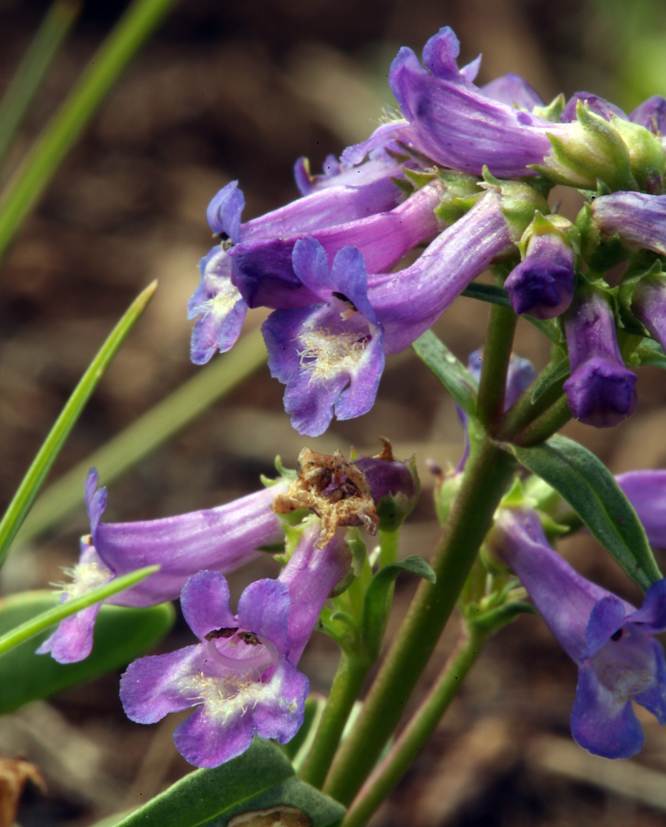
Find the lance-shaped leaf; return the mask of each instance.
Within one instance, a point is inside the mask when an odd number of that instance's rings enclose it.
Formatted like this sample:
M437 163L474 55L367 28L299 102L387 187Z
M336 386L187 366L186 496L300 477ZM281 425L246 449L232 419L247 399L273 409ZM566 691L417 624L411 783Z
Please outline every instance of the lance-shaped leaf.
M280 748L268 741L255 738L251 746L244 754L214 769L202 769L191 773L120 822L117 827L230 827L253 824L250 813L257 813L257 823L283 824L287 827L333 827L341 822L346 809L337 802L295 777L292 764ZM259 813L266 814L265 823L259 820Z
M427 331L418 338L412 345L416 353L437 377L461 408L468 414L473 416L476 410L476 400L478 388L478 384L472 375L467 369L432 331Z
M175 610L170 602L155 607L136 609L106 605L102 607L96 622L94 647L89 657L77 663L62 665L49 656L37 655L35 651L49 631L34 639L25 641L0 658L0 714L5 714L35 700L49 697L70 687L122 667L149 650L170 630L175 618ZM0 601L0 634L8 632L23 623L53 608L55 595L48 591L35 591L10 596Z
M82 595L58 604L54 607L26 621L0 636L0 656L9 651L16 646L48 629L68 617L125 589L129 588L159 570L159 565L153 565L138 570L117 578Z
M363 609L362 630L362 644L367 654L374 659L378 656L389 611L392 593L392 585L397 576L402 572L412 573L427 580L431 583L436 583L436 575L430 565L422 558L417 555L410 555L405 560L387 565L380 569L373 577L366 591Z
M597 539L626 572L644 590L662 577L649 545L645 531L634 509L608 469L592 452L570 439L557 435L543 444L526 448L513 447L514 453L521 464L550 484L572 507Z

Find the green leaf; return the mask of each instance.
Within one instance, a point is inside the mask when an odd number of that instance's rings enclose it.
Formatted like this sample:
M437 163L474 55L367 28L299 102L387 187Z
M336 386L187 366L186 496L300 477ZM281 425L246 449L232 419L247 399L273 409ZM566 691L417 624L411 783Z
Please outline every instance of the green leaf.
M419 357L425 363L440 381L458 404L467 413L473 416L476 410L476 400L478 388L478 384L472 375L467 369L432 331L426 331L411 345Z
M16 545L26 544L51 528L83 501L84 482L89 468L96 467L101 478L107 485L152 452L176 433L189 424L266 362L266 351L260 329L242 337L231 352L219 356L116 436L69 471L45 490L36 502L16 540Z
M346 811L342 805L295 777L292 764L279 747L267 741L255 738L250 748L242 755L214 769L197 770L174 784L164 792L120 822L118 827L226 827L235 816L280 807L295 807L304 812L310 820L311 827L333 827L340 822Z
M49 697L68 688L124 666L150 649L169 631L175 619L175 611L171 602L157 606L141 609L127 608L109 605L102 606L95 624L93 651L86 660L70 664L59 664L49 655L38 655L34 652L48 635L50 630L41 633L39 637L25 641L0 658L0 714L6 714L31 701ZM47 591L36 591L11 596L0 600L0 634L5 633L54 607L54 594Z
M0 523L0 566L4 562L14 539L37 493L71 430L110 362L131 329L146 307L157 287L157 282L154 282L141 292L120 320L104 343L86 371L59 416L22 481Z
M370 657L375 658L378 654L380 649L391 601L393 583L400 572L407 572L423 578L432 583L436 583L436 575L430 565L422 558L417 555L411 555L404 560L384 566L374 575L367 588L363 607L362 630L362 637L363 645Z
M113 579L109 582L75 598L57 604L52 608L34 617L0 636L0 656L16 646L44 631L68 617L84 609L140 582L160 569L160 565L152 565Z
M513 451L521 464L550 484L574 509L596 538L627 573L644 590L662 577L649 545L644 529L632 506L608 469L592 452L568 438L556 435L543 444L526 448L513 447Z
M467 297L490 303L499 305L511 310L513 310L508 294L502 287L472 282L467 288L462 291L461 295Z

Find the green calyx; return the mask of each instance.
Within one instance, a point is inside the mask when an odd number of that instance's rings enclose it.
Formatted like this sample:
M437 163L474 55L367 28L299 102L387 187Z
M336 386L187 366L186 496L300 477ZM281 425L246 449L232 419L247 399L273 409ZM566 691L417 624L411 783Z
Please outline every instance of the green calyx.
M664 175L666 168L666 155L659 139L643 126L615 117L610 122L623 139L628 151L632 173L641 191L651 194L660 195L664 193Z
M561 240L564 244L573 249L576 255L580 255L581 247L581 236L576 226L562 216L555 214L544 216L537 210L533 219L526 229L517 245L521 253L521 257L525 259L531 238L550 235Z
M596 191L600 180L610 191L627 190L636 191L639 187L633 174L630 152L618 129L603 118L591 112L587 103L579 101L576 108L577 120L570 124L570 130L563 136L552 134L548 135L552 150L542 163L530 166L556 183L588 190Z
M483 175L486 190L496 188L499 192L501 200L501 208L513 240L518 241L533 220L537 211L543 214L548 214L550 210L548 203L542 194L529 184L520 181L502 180L495 178L484 166Z

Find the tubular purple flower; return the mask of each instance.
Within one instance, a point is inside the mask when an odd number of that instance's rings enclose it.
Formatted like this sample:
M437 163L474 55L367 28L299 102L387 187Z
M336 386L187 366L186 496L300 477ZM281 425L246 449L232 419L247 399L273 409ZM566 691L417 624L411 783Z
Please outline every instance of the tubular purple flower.
M292 414L292 425L300 432L315 437L324 432L332 419L334 406L337 418L344 419L362 415L372 407L384 364L381 326L367 296L367 275L362 255L356 248L346 247L337 254L330 270L324 248L314 238L298 240L293 249L293 267L303 286L315 296L316 304L306 307L277 310L267 319L262 328L269 354L269 366L272 376L287 385L284 400L286 412Z
M363 254L367 268L372 272L387 272L412 248L436 234L443 226L434 213L445 192L444 184L437 178L417 191L403 203L389 211L330 227L323 224L311 230L304 230L286 237L282 235L261 241L244 243L235 247L229 254L233 262L233 278L249 307L264 306L279 309L309 306L316 300L317 292L306 288L295 272L292 256L296 242L309 235L321 244L331 265L336 254L345 247L355 247Z
M533 234L528 241L524 259L510 274L503 284L509 295L515 313L529 315L538 319L549 319L561 314L569 307L574 293L574 251L571 244L563 234L556 232Z
M600 230L603 239L609 238L617 233L624 244L630 247L648 249L666 256L666 196L634 192L617 192L594 199L591 205L592 215Z
M339 251L330 270L323 246L313 238L300 240L294 247L293 268L304 286L317 297L310 307L276 310L263 325L272 376L286 384L285 407L299 433L316 436L326 431L334 412L340 420L362 415L373 406L386 355L402 351L434 323L464 289L495 258L510 252L534 213L534 204L528 201L526 222L514 224L504 217L502 195L493 187L458 221L438 236L413 265L395 273L367 275L361 252L349 247ZM514 185L533 193L526 185Z
M638 281L631 295L631 312L651 335L655 339L664 347L666 343L666 280L662 275L654 278L647 277Z
M213 768L241 754L249 747L254 734L287 743L301 727L309 680L295 668L328 596L349 571L351 556L341 531L322 550L315 548L321 529L317 519L305 528L287 565L277 580L264 579L253 583L241 594L236 617L229 610L229 589L222 574L203 570L187 581L181 596L183 615L201 643L163 656L145 657L133 662L121 678L120 697L128 718L139 723L154 723L170 712L197 707L194 713L174 730L175 747L192 765Z
M82 538L80 560L71 572L73 582L63 587L62 602L83 594L115 578L152 564L160 564L160 570L132 588L119 593L105 601L116 605L136 607L152 606L178 597L187 579L202 568L228 573L260 556L258 547L282 542L284 535L281 522L270 507L277 494L286 492L289 486L286 481L221 506L157 520L125 523L101 523L100 519L106 505L106 488L97 490L97 472L92 468L86 481L86 503L91 523L91 535ZM37 651L41 654L49 652L62 664L86 658L92 649L94 621L101 606L97 604L64 621Z
M131 720L146 724L158 722L169 713L196 707L194 713L176 727L173 738L177 749L192 765L209 768L215 767L243 753L256 735L286 743L295 735L302 723L309 682L289 659L289 620L292 607L288 585L277 580L265 579L250 584L240 597L237 616L229 609L229 590L226 580L220 572L202 571L189 579L182 591L181 605L186 621L200 642L164 655L144 657L132 662L121 678L120 696L126 713Z
M628 758L641 750L644 738L641 726L632 709L632 701L639 703L655 715L661 724L666 723L666 664L662 647L651 635L666 630L666 580L661 580L648 589L642 608L637 610L630 604L582 577L549 546L535 511L502 508L488 537L490 547L517 575L551 631L579 668L578 686L571 717L572 734L576 742L591 753L608 758Z
M343 530L337 530L331 540L322 549L317 546L322 530L320 520L314 519L310 525L306 526L289 561L279 576L278 581L288 586L291 602L291 610L288 627L289 641L289 649L288 658L291 663L297 664L318 620L322 609L327 599L348 573L351 563L351 555Z
M452 30L446 26L427 42L423 51L423 67L412 50L403 46L391 65L389 84L400 105L405 120L382 125L366 142L346 150L342 157L348 162L358 161L371 149L394 139L426 155L441 165L480 175L485 164L496 177L507 178L534 174L529 165L542 162L551 150L548 134L566 134L568 125L554 124L530 113L496 101L474 85L457 67L456 62L459 52L459 42Z
M563 384L572 414L579 421L598 427L612 427L629 417L636 408L635 374L625 367L618 345L613 311L604 294L591 286L580 291L564 318L565 330L572 376Z
M627 472L616 476L616 480L635 509L648 537L650 544L657 548L666 549L666 470L644 470Z
M666 98L660 95L656 95L647 99L642 103L630 114L629 120L640 125L651 131L654 135L664 135L666 132Z
M480 87L479 91L484 95L500 103L526 110L531 112L536 106L545 106L544 101L528 82L515 73L508 73Z
M297 234L358 220L394 208L403 195L392 179L403 177L402 165L385 153L375 153L374 157L365 163L330 176L325 186L313 185L307 195L281 208L244 223L240 219L246 202L237 181L232 181L215 195L207 210L207 220L212 230L224 240L200 260L200 283L188 302L188 320L196 319L191 342L191 359L196 364L205 364L217 351L226 352L236 343L248 308L233 280L229 249L234 244ZM303 175L296 178L302 182Z

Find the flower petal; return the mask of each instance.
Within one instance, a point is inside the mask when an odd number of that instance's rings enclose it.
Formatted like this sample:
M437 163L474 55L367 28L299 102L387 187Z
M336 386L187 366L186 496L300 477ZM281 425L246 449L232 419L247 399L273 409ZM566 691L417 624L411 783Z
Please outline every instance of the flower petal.
M625 623L626 613L625 606L621 600L614 595L609 594L597 602L590 613L586 631L586 641L587 647L583 657L593 657Z
M642 607L638 609L633 613L627 616L627 622L642 624L648 630L652 633L659 633L666 630L666 579L662 579L656 583L652 584L646 593Z
M590 663L586 661L580 666L576 698L572 709L571 722L572 734L576 743L593 754L608 758L628 758L639 752L644 742L644 735L640 724L633 711L631 703L617 699L614 694L600 683Z
M204 648L199 643L163 655L143 657L131 663L121 677L120 688L120 698L127 716L137 723L149 724L160 720L169 713L183 710L203 701L194 684L192 679L204 670L218 667L215 663L206 657Z
M214 768L240 755L248 749L255 733L252 714L246 709L234 704L227 714L217 714L211 711L205 706L200 707L190 716L176 727L174 734L174 742L177 750L187 761L195 766L206 768Z
M50 637L41 644L35 653L40 654L51 653L52 657L59 663L73 663L85 659L90 654L93 644L93 631L96 618L102 604L95 604L61 621L57 628Z
M291 602L289 588L286 584L274 579L264 579L251 583L244 591L239 599L237 616L239 626L269 640L283 654L287 652L289 646L288 627Z
M236 620L229 607L230 594L226 579L220 572L204 571L199 572L189 579L183 588L181 595L181 606L185 619L196 636L202 641L210 631L237 626Z
M211 201L207 209L207 220L210 227L213 232L224 236L230 239L235 243L239 240L241 217L245 204L244 195L238 187L238 181L232 181L219 191Z

